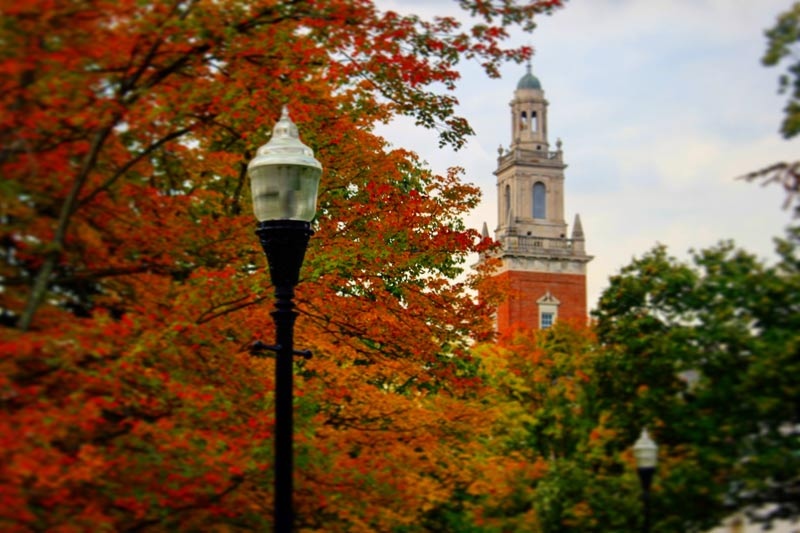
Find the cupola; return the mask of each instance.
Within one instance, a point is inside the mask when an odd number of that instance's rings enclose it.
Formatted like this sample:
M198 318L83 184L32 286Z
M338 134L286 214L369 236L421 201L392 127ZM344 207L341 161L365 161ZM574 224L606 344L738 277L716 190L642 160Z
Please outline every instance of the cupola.
M527 89L542 90L541 84L537 77L532 74L532 69L530 61L526 66L526 72L524 76L520 79L517 85L517 90Z

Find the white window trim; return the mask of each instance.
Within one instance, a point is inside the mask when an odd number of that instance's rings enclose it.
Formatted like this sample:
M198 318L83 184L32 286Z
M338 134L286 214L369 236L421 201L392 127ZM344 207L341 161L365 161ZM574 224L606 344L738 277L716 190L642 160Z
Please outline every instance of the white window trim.
M555 324L558 318L558 309L561 302L557 299L548 291L541 297L537 300L538 308L538 324L540 329L546 329L543 325L543 318L545 314L552 314L552 324Z

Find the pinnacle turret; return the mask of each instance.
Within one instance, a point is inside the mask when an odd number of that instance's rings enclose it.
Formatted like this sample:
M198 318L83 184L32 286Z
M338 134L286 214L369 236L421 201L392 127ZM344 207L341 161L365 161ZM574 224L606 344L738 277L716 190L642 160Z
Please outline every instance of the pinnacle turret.
M572 235L572 239L577 240L584 240L585 237L581 222L580 215L576 214L574 219Z

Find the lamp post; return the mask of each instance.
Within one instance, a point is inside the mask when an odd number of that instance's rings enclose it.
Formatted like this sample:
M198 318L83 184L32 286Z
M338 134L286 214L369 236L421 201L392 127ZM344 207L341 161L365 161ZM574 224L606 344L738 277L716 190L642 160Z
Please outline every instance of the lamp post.
M294 351L293 330L297 313L294 309L294 288L299 280L299 274L309 239L313 233L310 223L315 214L318 186L323 166L314 157L313 151L300 141L297 126L289 119L288 109L284 107L269 142L258 149L256 155L248 166L255 215L258 221L256 233L266 254L276 299L275 308L271 313L276 327L276 342L273 347L258 343L260 348L276 352L275 381L275 415L274 520L273 525L275 533L289 533L292 529L294 519L292 505L293 483L293 356L310 354Z
M658 447L648 434L647 429L643 429L640 436L633 446L633 451L637 465L637 469L642 489L642 497L644 514L643 533L649 533L650 529L650 488L657 464L657 455Z

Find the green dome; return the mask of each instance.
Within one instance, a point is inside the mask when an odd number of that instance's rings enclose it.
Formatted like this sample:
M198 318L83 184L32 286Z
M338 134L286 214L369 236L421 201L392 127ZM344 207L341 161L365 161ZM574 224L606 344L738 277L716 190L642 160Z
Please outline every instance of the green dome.
M540 81L532 73L531 69L531 65L529 62L526 67L526 73L519 81L517 85L517 90L526 89L531 89L540 90L542 89Z

